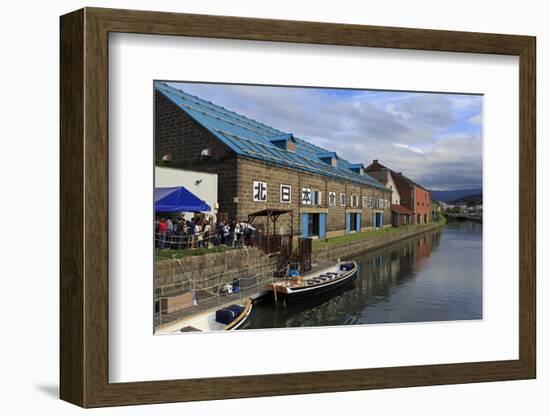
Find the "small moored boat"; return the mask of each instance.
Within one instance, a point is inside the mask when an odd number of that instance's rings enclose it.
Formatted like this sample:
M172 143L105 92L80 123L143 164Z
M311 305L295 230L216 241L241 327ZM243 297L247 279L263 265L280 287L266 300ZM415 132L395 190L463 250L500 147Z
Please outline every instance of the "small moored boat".
M356 275L358 267L356 261L345 261L338 262L334 265L308 274L302 275L295 270L291 270L285 281L277 282L267 286L273 293L275 300L289 300L319 294L336 288L352 280Z
M232 304L215 310L211 310L188 317L163 326L155 331L156 334L169 334L187 332L197 332L226 331L235 330L241 327L251 315L253 306L252 299L248 299L244 305L240 304Z

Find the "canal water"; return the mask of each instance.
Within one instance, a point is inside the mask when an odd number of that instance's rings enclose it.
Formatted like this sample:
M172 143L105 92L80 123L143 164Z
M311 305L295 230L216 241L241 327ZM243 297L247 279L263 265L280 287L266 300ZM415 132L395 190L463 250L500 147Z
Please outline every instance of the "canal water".
M388 323L420 322L482 319L482 225L474 222L449 222L439 230L399 242L387 247L355 258L359 266L357 278L345 286L316 297L299 300L275 307L273 301L265 301L255 304L252 316L243 329L303 327Z

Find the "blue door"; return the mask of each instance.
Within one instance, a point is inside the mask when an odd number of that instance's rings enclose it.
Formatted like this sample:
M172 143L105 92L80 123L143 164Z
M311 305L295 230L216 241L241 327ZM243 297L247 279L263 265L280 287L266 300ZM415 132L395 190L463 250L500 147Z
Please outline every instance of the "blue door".
M350 220L350 215L351 214L347 213L345 215L345 232L346 234L350 233L350 225L351 227Z
M319 238L322 239L326 238L326 214L324 213L320 213L319 216Z
M373 227L376 228L381 228L383 225L383 214L381 213L374 213L373 222Z
M308 234L308 221L309 219L308 214L301 214L301 236L302 238L306 238L309 237Z
M357 232L361 232L361 214L359 213L357 213L356 218L356 228L355 228Z
M373 215L373 228L377 228L378 227L377 224L377 215L375 212Z

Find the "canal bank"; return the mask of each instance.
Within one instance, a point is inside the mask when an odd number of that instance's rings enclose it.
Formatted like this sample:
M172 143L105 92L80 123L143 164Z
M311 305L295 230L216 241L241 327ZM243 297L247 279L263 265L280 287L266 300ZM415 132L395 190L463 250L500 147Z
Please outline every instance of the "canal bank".
M233 249L225 251L197 256L190 256L179 259L156 260L155 265L155 289L163 288L163 295L171 295L170 291L179 291L178 285L187 282L198 282L203 284L211 281L214 277L229 273L235 274L238 270L247 276L259 273L269 273L275 271L276 263L273 258L254 248L246 248L242 249ZM436 223L417 225L395 228L389 228L350 235L351 241L338 237L327 240L326 244L318 240L314 241L313 245L312 262L316 263L321 261L343 259L383 247L392 243L431 231L441 227L445 224L444 220Z
M440 229L446 224L444 219L436 223L414 225L396 228L387 228L382 230L374 231L372 235L365 233L363 238L359 238L355 241L342 241L341 243L328 241L324 243L320 241L315 241L312 257L312 263L327 261L334 261L338 259L347 259L385 247L391 244Z
M155 297L156 323L178 320L193 314L222 304L230 300L242 300L247 297L257 298L264 294L266 284L274 281L278 258L266 254L255 248L246 248L195 256L190 256L178 259L155 261ZM339 258L346 260L418 235L427 233L443 226L444 222L430 224L384 229L343 237L338 237L322 242L318 240L314 242L314 250L311 257L313 265L337 260ZM226 284L236 289L235 293L219 295Z
M255 303L253 315L242 329L295 328L323 326L425 322L482 319L482 225L474 222L451 222L446 224L379 247L349 258L357 262L358 270L356 278L348 284L333 291L282 306L268 300Z

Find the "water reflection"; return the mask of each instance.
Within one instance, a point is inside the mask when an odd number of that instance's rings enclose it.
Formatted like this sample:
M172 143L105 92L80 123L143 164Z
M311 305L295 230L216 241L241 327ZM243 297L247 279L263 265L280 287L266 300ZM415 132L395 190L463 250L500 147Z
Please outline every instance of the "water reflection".
M403 241L355 259L359 265L358 276L353 282L334 291L312 298L288 303L286 307L274 307L273 302L264 302L256 305L253 315L246 325L247 329L363 324L482 319L482 225L471 222L450 222L441 230Z

